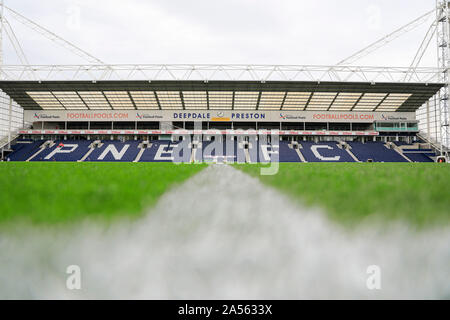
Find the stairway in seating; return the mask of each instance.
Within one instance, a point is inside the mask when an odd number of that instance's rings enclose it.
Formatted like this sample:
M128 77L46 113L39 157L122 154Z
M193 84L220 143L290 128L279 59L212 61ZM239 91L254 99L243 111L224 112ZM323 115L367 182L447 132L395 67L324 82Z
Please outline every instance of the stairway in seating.
M139 162L141 157L142 157L142 155L144 152L146 148L141 147L141 149L138 153L136 157L133 161L134 162Z
M350 156L355 162L361 162L353 153L351 150L351 146L345 141L339 141L338 147L341 146Z
M139 149L140 147L140 150L137 155L135 159L133 161L134 163L139 162L142 156L146 149L151 148L152 144L147 141L142 141L138 146Z
M294 149L302 163L307 163L306 159L305 158L301 152L300 149L302 148L301 144L300 144L296 141L292 141L292 142L289 146L289 147Z
M90 148L88 152L79 160L76 162L84 162L96 148L96 144L99 148L100 146L101 148L102 144L100 140L96 140L88 147Z
M388 142L384 145L389 149L393 149L395 151L406 160L409 162L413 162L406 156L405 156L401 148L396 145L396 144L392 142Z
M250 142L244 141L238 143L243 145L242 146L244 152L245 158L245 162L247 163L251 163L251 159L249 151L250 146Z
M200 148L200 152L201 152L202 144L202 143L196 140L193 140L191 146L191 153L190 162L192 163L196 162L197 153ZM200 155L201 158L201 153Z
M51 140L48 140L42 144L39 148L40 149L25 161L28 162L35 158L36 157L48 147L49 148L53 147L55 143Z

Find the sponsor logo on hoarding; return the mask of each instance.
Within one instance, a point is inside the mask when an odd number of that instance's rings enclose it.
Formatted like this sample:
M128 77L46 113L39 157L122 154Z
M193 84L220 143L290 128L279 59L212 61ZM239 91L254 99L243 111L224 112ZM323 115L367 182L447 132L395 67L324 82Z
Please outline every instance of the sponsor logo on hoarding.
M230 118L229 117L225 117L223 112L218 112L216 115L216 117L214 117L210 120L215 121L230 121Z
M388 116L390 115L386 116L385 114L382 114L381 117L383 120L392 121L404 121L409 120L405 117L397 116Z
M154 115L142 113L137 113L136 116L137 119L161 119L164 118L160 115Z
M284 114L280 113L280 119L285 120L304 120L307 118L304 116L296 116L288 114Z
M34 113L34 114L33 118L38 119L58 119L61 117L58 115L54 115L40 114Z

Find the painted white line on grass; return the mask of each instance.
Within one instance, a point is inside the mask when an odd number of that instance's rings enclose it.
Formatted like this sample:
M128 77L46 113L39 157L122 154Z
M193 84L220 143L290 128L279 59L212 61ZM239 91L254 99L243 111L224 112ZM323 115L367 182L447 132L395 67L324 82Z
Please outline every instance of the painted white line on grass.
M262 185L259 181L229 166L217 165L209 167L162 197L155 208L144 218L136 222L121 223L106 229L86 223L69 230L30 228L0 235L0 298L161 298L198 299L360 298L450 298L450 230L431 230L417 234L398 224L387 230L373 225L360 228L350 233L330 222L317 210L302 208L278 192ZM66 289L67 266L80 266L81 274L81 290ZM367 267L371 265L378 265L381 271L381 290L367 290Z

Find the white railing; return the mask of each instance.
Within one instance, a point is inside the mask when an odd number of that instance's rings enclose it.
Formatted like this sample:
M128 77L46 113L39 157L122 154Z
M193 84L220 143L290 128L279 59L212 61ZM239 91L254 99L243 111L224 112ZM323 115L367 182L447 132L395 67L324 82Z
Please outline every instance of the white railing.
M28 130L31 128L31 124L27 124L26 126L20 129L15 130L0 139L0 149L2 149L4 148L16 139L22 134L21 131Z
M18 138L21 135L17 132L13 133L11 133L11 136L6 136L0 140L0 149L2 149L6 147L11 142Z
M421 139L424 140L428 145L429 143L431 147L437 151L441 152L441 147L443 152L447 152L450 151L450 149L442 144L434 138L432 137L428 137L426 133L422 132L420 132L416 135Z
M207 129L203 130L177 129L170 130L150 129L140 129L136 130L130 129L126 130L102 129L97 130L83 129L78 130L42 129L31 129L27 130L20 130L19 134L38 135L193 135L268 135L272 134L279 135L285 135L332 136L377 136L380 134L376 131L358 131L318 130L289 130L267 129L250 129L246 130L242 129Z

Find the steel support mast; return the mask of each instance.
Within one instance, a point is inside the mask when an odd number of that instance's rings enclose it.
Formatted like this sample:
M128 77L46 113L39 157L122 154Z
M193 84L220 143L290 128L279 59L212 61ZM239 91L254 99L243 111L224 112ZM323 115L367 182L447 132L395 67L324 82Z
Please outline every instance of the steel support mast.
M450 147L449 130L449 113L450 81L450 76L449 72L450 64L450 4L448 0L436 0L436 8L437 24L436 34L437 42L438 68L441 68L443 71L439 73L439 78L440 82L447 84L442 88L438 94L438 99L437 103L439 104L438 110L439 114L438 114L440 126L440 141L442 146ZM443 150L441 146L441 154Z
M3 66L3 27L4 7L4 1L2 0L0 0L0 68L4 67ZM0 76L1 78L1 74Z

